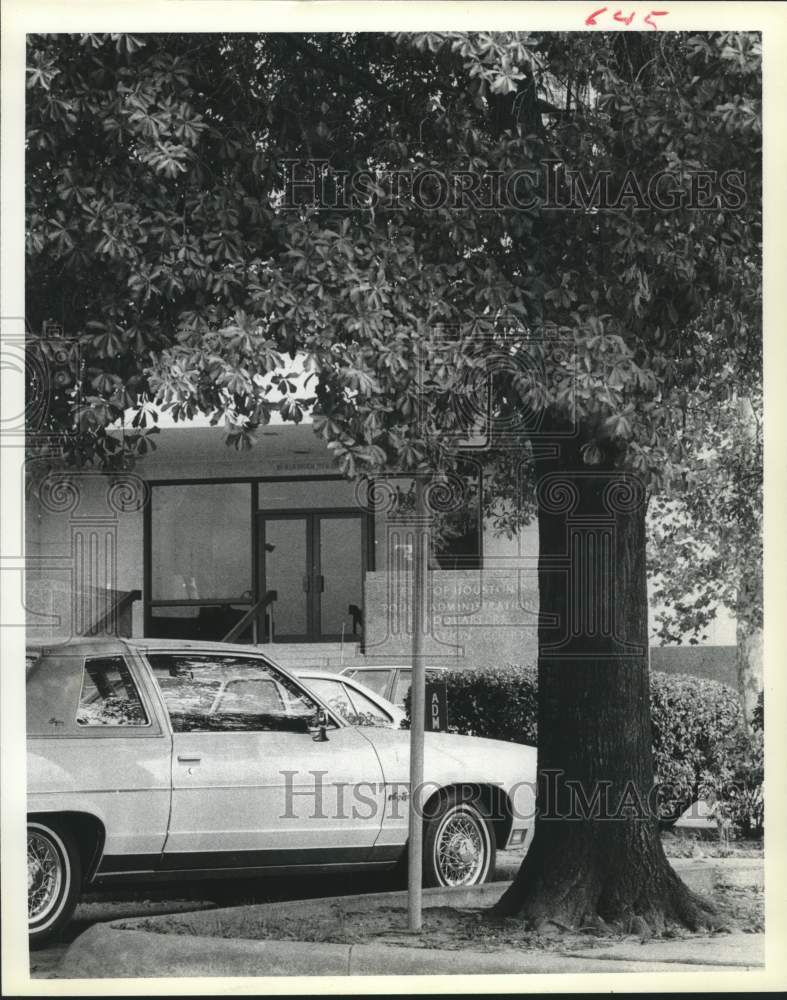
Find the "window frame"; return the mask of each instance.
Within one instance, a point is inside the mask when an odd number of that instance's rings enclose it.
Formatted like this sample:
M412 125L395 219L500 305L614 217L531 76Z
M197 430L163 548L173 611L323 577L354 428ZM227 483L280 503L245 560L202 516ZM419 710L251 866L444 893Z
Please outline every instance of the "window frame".
M142 686L132 670L129 658L119 651L109 654L85 654L82 658L79 696L77 701L74 722L78 731L85 731L91 729L103 732L118 732L146 730L153 730L153 715L142 694ZM88 661L97 660L107 660L118 659L122 661L126 669L128 677L136 692L139 705L146 719L145 723L119 723L79 722L79 712L82 707Z
M325 712L328 729L346 728L349 724L320 697L307 688L299 678L289 673L259 653L242 651L237 653L227 650L219 650L200 647L178 649L157 647L151 644L142 651L150 678L159 700L170 732L175 736L209 736L225 734L236 734L258 735L268 734L281 736L286 734L285 730L262 729L190 730L186 731L176 730L172 722L165 696L156 676L156 669L150 658L152 656L207 656L240 658L253 661L263 666L271 672L276 683L280 685L280 678L284 678L292 683L309 699L316 702L319 709ZM298 732L289 735L303 736Z
M241 607L247 610L263 596L262 587L260 541L257 525L260 516L272 513L275 509L259 508L259 487L268 483L293 483L346 482L346 477L332 473L325 475L310 475L228 476L207 479L196 477L170 478L155 478L147 481L150 492L150 501L143 506L143 630L145 637L162 638L153 634L155 623L154 608L201 608ZM179 600L153 600L153 529L152 502L153 490L166 487L205 485L246 484L250 485L249 539L252 561L249 599ZM359 507L351 510L361 515L362 531L361 569L363 595L366 573L375 571L374 514ZM304 508L303 513L310 514L322 512L343 515L344 508ZM310 635L298 641L306 643L317 643L326 641L323 637ZM364 638L362 633L359 640L363 649ZM184 637L184 641L201 641ZM295 511L288 508L288 514Z

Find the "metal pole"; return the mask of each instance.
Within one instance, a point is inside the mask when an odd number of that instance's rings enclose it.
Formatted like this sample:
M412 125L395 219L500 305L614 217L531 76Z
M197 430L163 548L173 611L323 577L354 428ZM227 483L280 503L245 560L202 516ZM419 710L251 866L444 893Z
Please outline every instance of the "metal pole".
M408 918L410 931L417 932L422 929L422 864L423 824L420 795L423 784L425 707L425 667L424 644L426 628L425 617L429 538L425 500L425 484L421 476L417 476L415 486L415 520L413 526L412 564L413 568L412 591L412 668L411 679L410 781L408 860Z

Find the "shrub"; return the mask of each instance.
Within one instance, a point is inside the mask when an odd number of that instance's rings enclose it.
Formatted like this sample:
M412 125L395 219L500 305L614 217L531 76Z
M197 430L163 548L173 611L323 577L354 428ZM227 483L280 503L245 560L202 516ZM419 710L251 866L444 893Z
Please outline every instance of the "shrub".
M503 667L480 669L449 671L439 679L446 681L448 694L447 701L449 732L534 745L537 739L537 677L535 667L508 664ZM405 709L408 720L410 715L410 694L409 689L405 698Z
M750 731L744 725L738 692L721 682L684 675L651 672L651 713L655 779L660 784L659 811L663 820L674 820L700 796L719 802L719 815L746 836L762 832L762 721ZM451 732L535 745L537 741L537 674L534 667L508 664L503 667L449 672L445 675L448 694L448 725ZM409 691L404 704L409 718Z
M655 780L661 785L659 803L660 815L666 819L675 819L700 796L707 774L720 775L724 771L733 743L743 724L740 700L733 689L719 682L691 676L653 672L651 676L651 715Z
M742 725L732 736L712 766L703 773L700 790L701 797L714 804L720 832L731 829L745 837L762 837L764 825L764 799L763 795L764 761L763 699L762 692L749 729Z

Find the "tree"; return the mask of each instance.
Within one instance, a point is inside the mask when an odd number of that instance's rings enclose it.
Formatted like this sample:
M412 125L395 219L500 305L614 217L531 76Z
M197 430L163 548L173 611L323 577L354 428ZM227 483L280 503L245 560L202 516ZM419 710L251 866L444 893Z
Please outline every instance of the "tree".
M762 687L762 617L763 613L762 560L762 398L760 390L716 409L715 419L709 420L701 398L693 398L685 418L691 426L700 410L699 428L691 428L683 435L687 458L684 491L679 495L655 497L649 513L649 570L656 582L652 596L661 604L656 617L659 637L664 642L682 641L686 637L695 644L715 617L720 606L732 609L736 615L737 635L738 684L746 719L751 723Z
M297 357L314 377L314 426L348 477L383 468L430 470L448 481L463 455L461 442L483 422L489 435L482 455L497 522L513 526L537 510L540 543L539 716L540 814L533 844L499 911L574 925L583 920L705 923L713 909L679 882L663 855L649 794L653 780L648 710L645 509L648 494L680 488L684 465L678 428L687 399L698 387L720 402L745 386L759 366L759 38L743 34L632 34L458 34L33 38L30 45L28 282L32 331L52 319L78 340L80 358L63 361L63 389L48 413L52 426L69 428L68 458L114 465L146 447L153 401L169 406L177 418L203 411L227 422L229 442L244 448L270 416L274 391L285 419L303 418L284 360ZM106 429L127 406L137 411L122 446Z

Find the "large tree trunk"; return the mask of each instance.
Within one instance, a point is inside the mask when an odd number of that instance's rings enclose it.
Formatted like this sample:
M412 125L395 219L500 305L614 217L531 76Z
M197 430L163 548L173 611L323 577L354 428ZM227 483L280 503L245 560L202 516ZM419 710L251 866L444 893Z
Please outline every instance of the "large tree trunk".
M615 922L629 929L660 931L670 921L693 927L711 922L712 906L693 894L677 877L662 851L654 798L649 694L644 492L637 478L605 466L582 465L579 440L572 440L536 462L539 509L539 585L541 622L539 630L539 794L535 838L518 875L495 909L498 914L519 914L536 925L545 920L573 927Z

